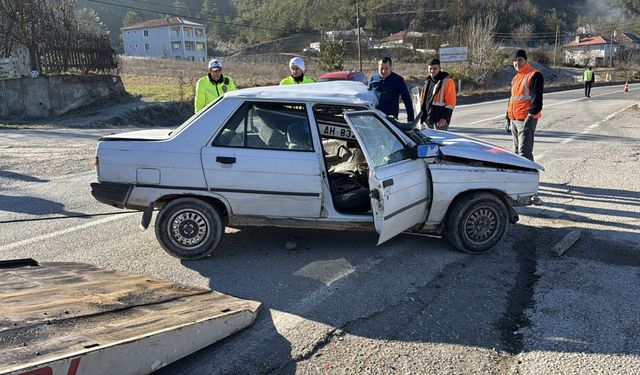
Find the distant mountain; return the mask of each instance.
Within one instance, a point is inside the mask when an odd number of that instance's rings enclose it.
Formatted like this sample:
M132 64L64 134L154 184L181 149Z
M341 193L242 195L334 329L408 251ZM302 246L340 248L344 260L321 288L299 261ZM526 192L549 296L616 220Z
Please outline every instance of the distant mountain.
M370 34L383 36L403 30L409 30L454 35L475 15L493 11L498 17L498 38L504 40L512 39L518 33L528 32L533 41L553 40L557 28L562 32L573 32L579 27L589 27L596 32L614 29L624 31L640 32L640 0L453 0L349 0L343 1L321 0L156 0L152 1L132 0L104 0L97 2L90 0L77 0L77 7L94 9L109 30L112 44L117 47L121 46L120 30L126 12L136 12L143 20L164 17L168 15L185 17L208 26L208 39L213 47L224 41L238 45L250 45L303 32L316 32L341 29L352 29L356 27L356 14L360 15L360 25Z

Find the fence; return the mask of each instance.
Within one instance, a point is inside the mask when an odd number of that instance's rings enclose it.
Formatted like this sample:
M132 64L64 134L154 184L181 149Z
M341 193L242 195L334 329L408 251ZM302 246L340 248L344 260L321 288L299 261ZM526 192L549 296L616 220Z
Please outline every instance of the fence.
M48 43L45 47L40 49L39 60L40 71L44 73L60 73L76 71L84 73L116 73L118 68L117 54L110 46L108 38L104 36L81 35L73 40L67 40L59 39Z

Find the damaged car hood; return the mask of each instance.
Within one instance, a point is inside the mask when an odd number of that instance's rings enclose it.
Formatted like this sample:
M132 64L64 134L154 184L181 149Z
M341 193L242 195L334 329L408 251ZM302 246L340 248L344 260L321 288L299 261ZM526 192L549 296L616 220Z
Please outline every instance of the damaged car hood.
M425 129L420 132L430 138L431 142L438 145L442 155L447 156L514 166L524 168L544 171L544 167L539 164L492 144L472 137L469 137L454 133L429 129Z

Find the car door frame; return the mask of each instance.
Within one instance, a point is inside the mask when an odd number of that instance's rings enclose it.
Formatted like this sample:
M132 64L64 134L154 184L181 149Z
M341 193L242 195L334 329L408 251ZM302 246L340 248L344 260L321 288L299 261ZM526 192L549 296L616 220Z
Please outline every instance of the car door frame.
M201 159L203 171L209 191L222 195L228 202L234 216L248 216L297 219L302 218L311 219L320 217L323 204L323 195L322 172L317 147L313 141L314 137L313 129L309 129L314 150L302 150L220 146L212 144L224 130L233 116L233 113L201 150ZM304 105L309 128L311 128L309 109L310 103L285 100L258 100L246 100L253 103L292 105ZM237 184L238 174L244 170L248 183ZM246 102L234 110L234 114L244 106ZM270 172L279 172L277 176L270 175ZM304 169L297 173L290 173L299 169Z
M379 111L368 110L350 111L344 113L345 119L354 133L358 142L369 165L369 184L373 219L375 228L379 235L378 245L413 227L424 223L427 217L428 209L431 199L431 183L427 165L423 159L411 158L411 150L414 145L411 141L400 136L396 131L392 130L393 125L380 116ZM365 115L372 116L380 122L389 134L400 142L404 148L405 157L401 160L383 165L375 165L366 144L366 136L352 120L356 117Z

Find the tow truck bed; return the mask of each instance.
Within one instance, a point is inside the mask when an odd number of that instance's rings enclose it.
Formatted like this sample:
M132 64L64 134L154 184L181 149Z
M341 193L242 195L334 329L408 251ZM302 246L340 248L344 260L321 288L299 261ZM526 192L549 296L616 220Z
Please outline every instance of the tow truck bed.
M29 259L0 262L0 374L147 374L253 324L261 304L256 301L245 300L206 289L187 286L168 281L77 263L38 263Z

